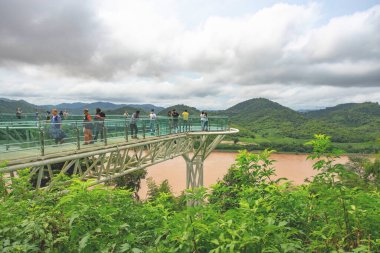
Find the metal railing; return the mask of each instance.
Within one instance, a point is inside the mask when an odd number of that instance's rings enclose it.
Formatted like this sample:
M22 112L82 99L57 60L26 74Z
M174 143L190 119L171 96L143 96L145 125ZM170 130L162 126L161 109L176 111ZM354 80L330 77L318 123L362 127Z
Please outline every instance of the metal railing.
M24 120L22 119L4 122L0 122L0 161L14 159L18 157L42 156L72 150L81 150L95 146L105 146L112 144L124 143L136 139L144 139L149 137L162 136L179 133L189 132L212 131L226 131L229 127L227 117L215 116L209 116L207 124L201 124L200 117L191 117L186 121L181 118L175 119L163 116L159 116L153 121L146 117L140 117L136 124L137 134L130 135L135 127L130 124L130 120L118 115L112 116L107 116L106 120L102 121L93 121L89 124L82 122L83 115L80 119L72 120L62 120L62 123L54 124L49 121L43 120Z

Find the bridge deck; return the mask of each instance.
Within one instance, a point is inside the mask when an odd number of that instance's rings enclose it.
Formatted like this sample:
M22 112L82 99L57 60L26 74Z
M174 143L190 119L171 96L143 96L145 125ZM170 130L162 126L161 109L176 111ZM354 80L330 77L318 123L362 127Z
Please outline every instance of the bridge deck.
M151 122L147 119L143 119L138 122L139 139L131 139L129 129L125 119L112 119L104 123L104 140L100 142L101 133L98 134L98 141L92 144L84 145L84 137L81 122L64 121L61 128L66 135L64 144L55 144L53 138L49 135L52 125L47 122L41 122L37 127L35 122L23 122L7 124L2 122L0 130L0 161L7 161L8 166L51 158L86 152L124 145L131 145L135 144L142 145L147 142L154 140L197 134L214 134L229 130L227 117L209 117L208 132L202 130L198 118L193 118L186 124L181 120L178 121L178 127L176 132L173 126L173 121L167 118L161 118L157 120L152 129ZM93 129L94 134L96 129Z

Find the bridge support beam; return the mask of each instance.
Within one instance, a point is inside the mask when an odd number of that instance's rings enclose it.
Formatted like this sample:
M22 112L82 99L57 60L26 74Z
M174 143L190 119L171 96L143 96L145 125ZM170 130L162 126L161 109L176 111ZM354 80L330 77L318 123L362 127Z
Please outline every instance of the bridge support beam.
M188 153L182 155L186 163L186 188L192 190L196 188L203 187L204 179L204 175L203 171L205 158L206 159L220 142L224 137L226 135L211 135L206 134L200 135L195 140L197 147L193 150L192 154ZM198 205L200 202L192 200L187 203L190 206Z
M14 160L12 164L0 169L0 173L8 174L10 178L15 177L18 171L27 168L31 169L30 175L37 178L33 180L37 189L43 188L47 190L51 189L57 184L64 184L67 182L61 182L61 174L77 175L81 180L87 180L92 179L93 181L88 184L88 187L110 181L137 170L144 169L150 166L176 157L181 156L185 159L187 167L186 180L186 187L189 189L195 189L203 186L203 179L204 161L216 147L226 134L233 134L239 131L236 129L229 129L228 131L208 132L189 132L166 136L154 137L142 141L134 142L125 142L112 145L106 147L94 146L92 149L63 152L58 155L47 155L43 157L45 159L31 158L25 158L18 160ZM192 201L191 205L198 205L199 201ZM43 138L40 146L44 147ZM44 149L42 148L40 152L44 153ZM40 133L45 134L42 130Z
M203 157L199 155L197 156L196 156L192 159L187 161L185 157L187 169L186 174L186 188L188 189L192 189L200 187L204 186L203 185L203 166L204 160L201 158Z

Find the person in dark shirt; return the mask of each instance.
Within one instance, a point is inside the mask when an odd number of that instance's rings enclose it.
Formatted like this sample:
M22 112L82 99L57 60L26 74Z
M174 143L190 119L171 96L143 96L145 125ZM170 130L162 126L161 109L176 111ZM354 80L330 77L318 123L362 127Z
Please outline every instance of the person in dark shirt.
M137 139L138 137L137 138L138 130L137 123L139 119L140 110L139 112L139 110L137 111L136 112L132 114L130 121L131 138L133 138Z
M178 133L178 127L179 117L179 113L175 110L177 109L173 109L171 114L173 119L173 129L174 133Z
M99 133L100 133L100 137L102 142L104 139L104 121L106 116L104 112L99 108L96 108L96 113L94 118L95 126L95 130L94 141L97 141Z
M21 116L22 112L21 108L17 108L16 113L16 117L17 119L21 119Z

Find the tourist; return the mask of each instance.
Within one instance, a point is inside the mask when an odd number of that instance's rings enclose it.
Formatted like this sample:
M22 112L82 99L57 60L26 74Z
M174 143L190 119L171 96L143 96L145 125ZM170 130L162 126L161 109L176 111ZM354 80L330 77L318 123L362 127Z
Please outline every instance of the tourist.
M168 131L166 132L171 133L172 131L173 124L172 119L172 111L169 110L167 114L168 120Z
M59 113L59 115L61 118L62 119L64 114L63 113L62 109Z
M51 118L50 115L50 111L46 111L46 121L49 122Z
M191 130L189 128L189 114L187 110L184 110L183 114L182 112L183 124L183 131L187 131Z
M21 119L22 112L21 108L17 108L16 113L16 117L17 119Z
M171 115L172 115L173 123L173 129L175 133L178 133L178 129L179 113L175 110L177 109L173 109Z
M39 113L37 109L36 108L35 115L35 119L37 128L39 126L39 122L40 118L39 117Z
M208 126L209 128L208 121L208 116L207 112L204 112L204 131L208 131Z
M201 131L205 131L205 127L206 117L208 116L206 116L204 111L202 111L200 115L201 125Z
M39 121L39 113L37 109L36 108L35 115L35 120L38 121Z
M90 114L88 109L84 109L83 129L84 135L84 145L91 144L93 143L92 138L92 131L93 127L92 118Z
M99 108L96 108L96 113L94 118L95 124L95 132L94 141L97 141L97 139L100 131L101 142L102 141L104 140L104 121L106 116L104 112Z
M154 108L153 110L152 108L149 116L150 122L150 134L153 135L155 134L155 125L157 116L156 115L154 112Z
M65 120L68 118L69 114L66 110L63 112L63 116Z
M139 119L139 116L140 112L138 109L136 112L132 114L130 121L131 138L133 138L137 139L138 137L137 138L138 130L137 123Z
M65 134L62 130L62 120L60 116L58 114L58 110L56 109L52 109L52 116L50 122L51 122L50 133L50 134L55 141L55 145L56 144L60 143L61 145L64 141L64 139L66 136Z

